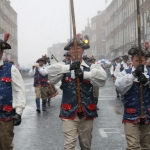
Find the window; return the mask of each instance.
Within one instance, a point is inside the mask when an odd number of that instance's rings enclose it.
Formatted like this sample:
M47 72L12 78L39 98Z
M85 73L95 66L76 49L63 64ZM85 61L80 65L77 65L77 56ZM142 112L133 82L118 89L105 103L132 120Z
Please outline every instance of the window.
M96 25L95 21L92 25L92 30L95 30L96 29Z
M106 27L106 25L104 21L102 23L102 27Z

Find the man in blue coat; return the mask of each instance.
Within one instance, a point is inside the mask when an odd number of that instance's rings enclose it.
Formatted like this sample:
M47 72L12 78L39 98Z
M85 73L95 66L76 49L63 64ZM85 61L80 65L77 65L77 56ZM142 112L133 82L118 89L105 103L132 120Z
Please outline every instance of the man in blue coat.
M115 84L119 92L121 93L124 106L124 111L123 120L125 133L127 144L127 150L150 150L150 80L150 70L146 68L146 60L147 62L146 54L142 53L142 64L139 64L138 48L133 48L129 50L128 54L132 56L131 58L133 67L131 68L126 69L118 74ZM143 85L143 101L145 120L144 124L141 120L141 113L140 94L140 81Z
M92 133L94 117L95 119L97 116L96 103L95 99L93 95L93 86L104 86L106 79L106 73L102 67L100 66L101 65L88 63L83 60L82 57L84 50L89 48L89 43L85 42L84 40L77 37L77 42L78 48L77 46L78 57L79 61L76 61L75 57L76 51L75 53L74 43L72 39L64 48L67 52L68 50L71 56L71 61L66 63L62 62L52 65L47 68L47 72L49 75L52 83L55 84L59 82L61 79L62 83L62 88L61 88L63 92L60 110L60 115L59 115L62 121L63 125L63 131L65 139L64 146L64 150L75 150L76 142L78 136L81 149L82 150L91 150ZM82 110L80 113L78 109L78 104L76 80L77 76L80 80L81 103L81 106Z
M40 109L40 98L42 98L42 110L45 111L46 111L46 102L47 98L48 84L49 86L48 79L48 75L43 75L41 71L39 70L46 67L45 66L44 63L46 62L45 59L41 58L40 58L35 62L38 64L33 65L31 70L30 70L28 74L31 76L34 76L34 85L33 85L35 89L36 98L35 103L36 101L36 107L37 107L36 111L39 113L41 112Z
M13 148L13 143L12 143L14 135L13 130L14 130L14 126L20 125L21 123L21 116L25 107L26 101L26 94L23 80L18 69L15 66L8 62L3 61L2 57L3 55L4 50L9 49L11 49L11 46L7 43L6 42L9 36L9 34L6 34L4 40L0 40L0 150L12 150Z

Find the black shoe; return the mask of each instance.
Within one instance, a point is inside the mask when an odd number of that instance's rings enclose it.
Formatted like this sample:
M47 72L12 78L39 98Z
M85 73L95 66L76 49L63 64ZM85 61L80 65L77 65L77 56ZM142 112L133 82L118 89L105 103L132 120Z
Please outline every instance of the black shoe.
M50 100L49 98L47 102L49 107L50 107Z
M45 111L46 111L46 100L43 100L42 103L42 110Z
M118 98L121 96L117 95L117 99Z
M37 112L40 113L41 113L40 109L36 109Z

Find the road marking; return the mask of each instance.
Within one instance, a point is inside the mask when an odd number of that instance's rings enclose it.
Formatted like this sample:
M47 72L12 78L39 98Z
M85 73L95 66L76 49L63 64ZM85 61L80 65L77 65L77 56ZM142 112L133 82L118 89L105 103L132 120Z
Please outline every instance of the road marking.
M125 137L124 133L119 129L115 128L99 128L99 131L101 135L103 138L107 138L109 136L106 134L121 134L122 137Z
M102 137L107 137L107 135L105 131L103 130L105 129L100 128L99 131Z

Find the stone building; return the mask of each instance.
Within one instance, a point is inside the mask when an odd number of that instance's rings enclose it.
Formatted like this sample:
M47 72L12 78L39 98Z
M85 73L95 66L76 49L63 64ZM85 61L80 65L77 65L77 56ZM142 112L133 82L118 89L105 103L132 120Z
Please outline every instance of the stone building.
M12 49L8 51L6 50L4 53L3 59L7 58L11 60L12 59L14 59L16 65L18 62L18 49L17 32L17 14L14 9L10 6L10 1L8 0L0 0L0 32L1 38L3 38L5 33L10 33L10 39L9 37L8 43L11 45Z
M86 24L85 28L81 33L84 39L85 34L86 35L90 36L89 37L90 48L86 50L85 49L84 55L91 56L92 55L91 46L91 28L90 23L88 18L87 25Z
M111 57L112 58L113 58L120 55L127 54L127 52L131 47L133 45L137 45L138 38L137 27L137 9L136 0L113 0L110 4L105 11L106 15L106 19L107 33L106 37L107 45L107 53L109 53ZM141 21L141 33L142 37L141 42L143 46L144 41L147 40L150 42L150 26L149 22L150 22L149 16L150 8L150 0L140 0Z
M90 42L91 46L91 53L94 57L98 59L105 58L107 57L106 48L106 29L105 16L105 14L106 16L105 11L98 11L97 15L91 19L91 44Z

